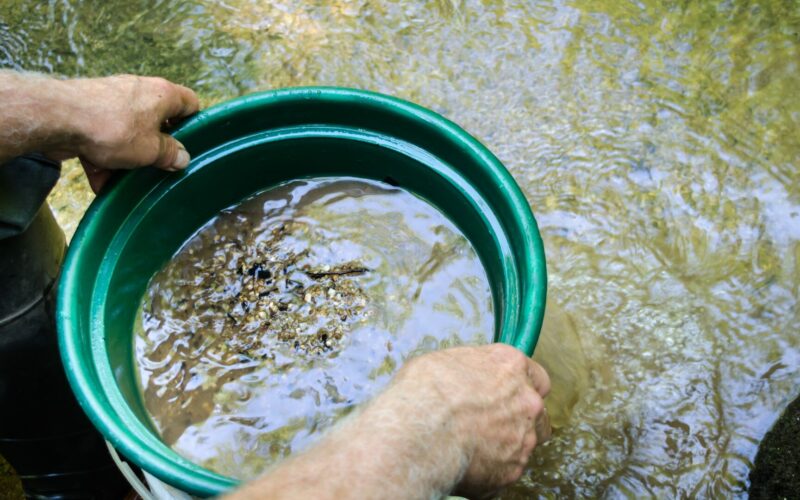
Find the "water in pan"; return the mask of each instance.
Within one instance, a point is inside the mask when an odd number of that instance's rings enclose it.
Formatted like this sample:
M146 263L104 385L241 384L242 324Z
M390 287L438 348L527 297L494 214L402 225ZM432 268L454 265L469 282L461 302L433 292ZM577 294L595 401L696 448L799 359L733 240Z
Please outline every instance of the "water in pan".
M480 260L465 237L435 208L404 190L375 182L345 178L296 181L267 191L225 211L200 229L152 279L143 298L134 345L145 405L165 441L183 455L218 472L243 479L252 478L269 465L312 442L335 421L381 388L407 356L455 345L489 343L494 333L491 291Z

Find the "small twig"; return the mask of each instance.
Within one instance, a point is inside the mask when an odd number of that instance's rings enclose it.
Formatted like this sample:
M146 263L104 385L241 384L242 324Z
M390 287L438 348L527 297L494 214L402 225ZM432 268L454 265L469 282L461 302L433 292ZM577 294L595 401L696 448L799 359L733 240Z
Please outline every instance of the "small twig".
M360 267L359 268L355 268L343 270L335 270L320 272L316 272L308 271L304 270L303 272L313 279L317 279L328 276L338 276L354 274L362 274L370 271L368 268Z

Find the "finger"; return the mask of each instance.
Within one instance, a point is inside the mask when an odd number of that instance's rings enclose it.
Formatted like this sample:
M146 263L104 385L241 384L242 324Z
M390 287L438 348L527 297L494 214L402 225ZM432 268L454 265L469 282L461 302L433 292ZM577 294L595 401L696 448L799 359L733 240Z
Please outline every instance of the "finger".
M522 446L522 452L521 460L526 463L539 441L537 432L536 431L536 426L537 422L535 420L532 426L528 430L524 436Z
M176 89L180 95L183 106L180 113L176 116L181 117L186 117L199 111L200 103L196 93L183 85L175 84Z
M163 133L158 133L158 155L152 163L153 166L166 170L173 171L186 168L190 161L190 156L183 145L171 136Z
M100 192L100 191L110 178L111 174L111 171L97 167L87 160L80 158L81 163L92 191L96 194Z
M551 438L552 434L552 429L550 421L549 414L545 407L537 419L535 423L535 430L538 444L543 444Z
M529 360L528 373L528 379L532 382L534 389L538 392L540 396L545 397L550 391L551 385L549 376L542 366L532 360Z
M160 99L158 108L161 122L174 118L185 117L195 113L199 110L199 100L194 92L188 88L159 78L154 80L159 87L157 91Z

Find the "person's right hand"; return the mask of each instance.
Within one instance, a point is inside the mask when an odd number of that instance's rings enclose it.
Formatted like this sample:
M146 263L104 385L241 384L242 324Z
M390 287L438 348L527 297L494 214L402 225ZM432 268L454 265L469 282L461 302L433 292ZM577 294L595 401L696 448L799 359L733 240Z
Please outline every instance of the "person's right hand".
M535 446L548 438L550 431L542 399L549 391L550 381L544 369L515 348L501 344L477 347L459 347L425 354L407 361L384 391L333 429L315 446L285 461L231 495L230 500L273 498L359 499L364 498L433 498L452 492L474 498L490 495L519 479Z
M432 386L440 397L437 403L446 407L453 422L456 439L460 440L469 464L456 492L473 498L489 495L519 479L535 446L550 437L550 428L542 398L550 392L550 380L544 369L515 348L504 344L494 344L480 347L461 347L430 353L411 360L398 373L392 391L408 387L407 394L412 398L422 387Z
M67 150L60 153L65 157L79 156L93 190L98 191L110 176L110 169L129 169L149 165L172 171L184 168L188 165L190 157L183 145L162 130L176 121L199 111L199 100L192 90L161 78L122 75L102 78L67 80L63 82L71 88L75 110L72 117L78 134Z

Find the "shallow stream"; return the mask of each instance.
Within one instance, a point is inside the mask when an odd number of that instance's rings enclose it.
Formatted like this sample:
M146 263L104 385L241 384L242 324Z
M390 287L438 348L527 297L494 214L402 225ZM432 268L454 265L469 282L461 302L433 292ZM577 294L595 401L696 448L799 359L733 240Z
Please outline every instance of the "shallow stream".
M550 280L546 325L536 357L550 369L555 384L549 405L559 427L552 442L537 451L523 480L504 495L512 499L539 495L590 496L726 497L745 495L747 476L760 439L800 387L800 315L798 311L800 256L800 3L786 0L668 1L564 0L301 1L5 0L0 7L0 66L75 76L130 72L161 75L196 88L206 104L261 89L306 84L343 85L385 92L418 102L456 121L495 151L520 183L540 223L547 252ZM70 233L91 197L72 165L51 201Z

